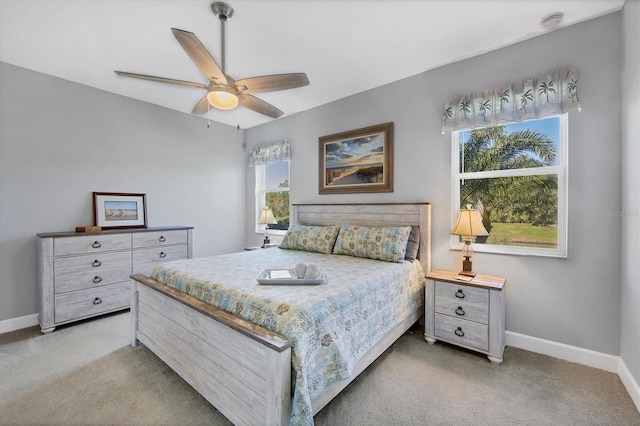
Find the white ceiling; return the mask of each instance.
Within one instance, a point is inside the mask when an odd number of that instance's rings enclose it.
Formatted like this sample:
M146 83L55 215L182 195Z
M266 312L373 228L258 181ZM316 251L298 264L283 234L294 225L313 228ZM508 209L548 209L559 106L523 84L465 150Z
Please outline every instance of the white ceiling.
M620 10L625 0L441 0L407 1L397 0L309 1L226 0L236 12L227 24L226 71L233 79L280 73L307 72L311 85L302 88L256 95L285 112L284 117L447 64L537 36L545 32L540 23L543 17L554 12L564 12L562 27ZM210 10L211 0L0 0L0 61L187 113L204 95L205 90L121 77L114 74L113 69L208 84L169 30L173 27L194 32L220 64L220 23ZM243 108L233 111L210 111L211 120L245 128L256 126L273 119Z

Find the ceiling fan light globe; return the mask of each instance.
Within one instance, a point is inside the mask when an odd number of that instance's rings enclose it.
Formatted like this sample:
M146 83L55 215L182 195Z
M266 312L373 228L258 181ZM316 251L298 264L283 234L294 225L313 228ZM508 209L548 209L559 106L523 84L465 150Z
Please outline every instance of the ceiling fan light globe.
M239 100L238 96L231 89L227 87L220 87L212 89L208 92L207 97L208 102L214 107L221 110L230 110L235 108L238 106Z

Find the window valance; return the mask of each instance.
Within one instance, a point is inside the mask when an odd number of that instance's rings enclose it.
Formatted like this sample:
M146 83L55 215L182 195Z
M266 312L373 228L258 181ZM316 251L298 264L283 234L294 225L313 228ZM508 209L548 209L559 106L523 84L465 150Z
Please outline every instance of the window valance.
M262 145L252 148L249 154L249 167L252 167L256 165L261 165L288 160L290 159L291 145L290 140L283 140L285 139Z
M448 99L445 103L442 119L442 132L487 127L503 124L541 118L562 113L581 108L579 101L577 72L574 67L560 69L534 77L530 77L520 81L457 96Z

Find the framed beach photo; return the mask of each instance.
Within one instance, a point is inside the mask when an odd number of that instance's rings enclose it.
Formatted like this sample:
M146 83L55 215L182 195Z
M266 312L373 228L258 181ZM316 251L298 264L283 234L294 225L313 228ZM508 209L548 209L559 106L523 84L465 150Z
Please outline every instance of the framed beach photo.
M379 192L393 192L393 122L363 128L326 136L319 137L319 194Z
M146 202L146 194L119 193L99 192L93 192L94 224L105 229L130 228L147 228Z

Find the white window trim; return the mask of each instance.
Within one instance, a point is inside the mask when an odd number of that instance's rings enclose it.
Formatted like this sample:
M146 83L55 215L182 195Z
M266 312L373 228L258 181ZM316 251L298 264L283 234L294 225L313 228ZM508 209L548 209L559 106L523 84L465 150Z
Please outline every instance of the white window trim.
M459 138L460 131L452 131L451 155L452 161L452 169L451 230L455 223L460 205L460 190L459 181L484 178L523 176L556 174L558 178L558 223L557 227L558 247L554 249L488 244L473 244L474 252L496 253L503 254L568 258L568 189L568 113L559 115L560 137L559 150L560 164L556 166L511 170L504 170L469 173L460 173ZM458 236L451 235L451 250L462 250L463 244Z
M257 224L257 218L259 218L260 214L266 203L266 199L265 194L271 192L289 192L290 188L274 188L264 189L265 185L265 175L266 165L256 165L254 168L255 177L254 181L255 187L255 208L254 217L256 218L255 231L256 234L264 234L265 225ZM269 235L285 236L287 230L279 230L269 229ZM288 181L290 178L290 160L282 160L289 162L289 172ZM289 209L291 210L291 205L289 205Z

